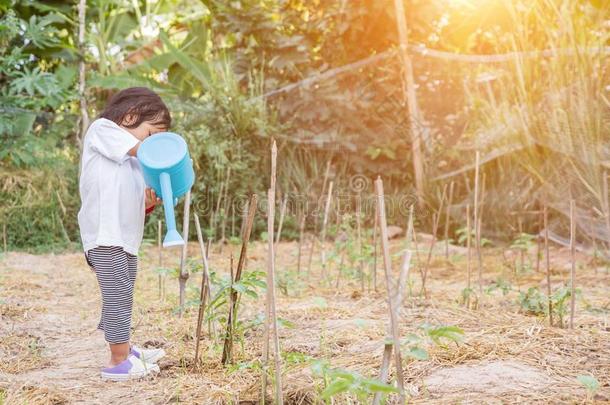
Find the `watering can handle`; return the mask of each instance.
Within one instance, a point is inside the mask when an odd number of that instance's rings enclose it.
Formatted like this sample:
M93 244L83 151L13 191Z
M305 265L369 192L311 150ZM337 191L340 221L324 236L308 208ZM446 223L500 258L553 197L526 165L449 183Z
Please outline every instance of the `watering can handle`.
M169 174L163 171L159 176L165 215L167 227L167 232L163 243L164 247L184 244L184 241L177 231L176 226L174 212L174 199L172 190L171 181Z

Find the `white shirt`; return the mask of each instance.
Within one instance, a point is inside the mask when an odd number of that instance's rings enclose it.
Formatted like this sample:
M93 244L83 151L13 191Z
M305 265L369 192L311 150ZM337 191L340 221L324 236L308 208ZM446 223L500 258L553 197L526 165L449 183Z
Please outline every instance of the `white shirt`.
M145 185L138 159L127 154L140 141L127 131L108 119L101 118L94 121L88 129L84 139L79 187L82 205L78 215L81 239L85 252L98 246L120 246L130 254L137 255L142 240L145 217Z

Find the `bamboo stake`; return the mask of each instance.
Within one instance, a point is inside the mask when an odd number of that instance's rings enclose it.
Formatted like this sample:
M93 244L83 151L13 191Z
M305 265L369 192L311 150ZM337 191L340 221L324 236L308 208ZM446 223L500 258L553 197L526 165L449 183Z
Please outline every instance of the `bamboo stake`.
M243 240L244 231L247 220L249 209L249 201L246 201L246 203L243 210L241 223L240 232L240 238L242 238Z
M275 303L275 279L274 275L275 267L274 241L275 193L276 171L277 147L274 140L272 147L271 172L271 186L268 191L268 217L267 221L268 241L268 255L267 262L268 266L267 277L267 292L265 326L263 355L262 401L264 404L266 391L266 382L269 357L269 346L270 324L272 324L274 339L275 381L275 403L280 405L283 404L283 399L281 377L281 359Z
M545 202L543 209L544 233L545 264L546 269L547 287L548 302L549 320L549 326L552 327L553 325L553 317L552 302L551 297L552 291L550 269L549 239L548 224L548 209Z
M183 236L184 244L182 248L181 261L180 259L179 294L179 316L182 317L184 308L185 292L186 283L189 277L188 269L186 267L188 245L189 223L191 196L191 189L186 194L184 202Z
M538 234L536 238L537 245L536 248L536 273L540 273L541 250L541 239L540 237L542 217L541 214L538 214L538 230L539 228Z
M444 236L445 242L445 257L447 261L449 258L449 237L450 215L450 210L452 203L455 183L452 181L449 188L449 197L448 202L446 207L445 222Z
M373 270L372 268L373 275L373 279L374 291L377 292L377 257L378 235L377 231L378 229L378 208L376 203L375 208L375 214L373 232L373 245L374 249L373 254Z
M314 234L312 234L311 242L309 252L309 256L307 266L307 275L311 274L310 273L313 257L314 249L316 241L316 233L317 229L314 229Z
M162 250L162 222L160 219L158 222L158 263L159 271L161 271L163 265ZM162 276L160 273L158 276L159 298L160 300L162 297Z
M235 284L234 275L234 256L231 248L230 255L230 260L229 273L230 277L229 284L229 297L228 304L229 304L228 319L234 319L234 310L235 310L233 296L233 285ZM227 325L227 330L224 337L226 346L227 340L233 341L232 329ZM226 365L226 357L225 346L223 349L222 363ZM230 325L231 323L227 324Z
M210 285L210 278L208 262L199 219L197 213L193 212L199 247L202 258L203 270L202 275L199 306L196 333L195 366L197 366L199 359L199 351L201 336L203 316L204 313L206 300L211 296Z
M227 216L228 206L227 208L228 200L228 191L230 182L231 174L231 168L229 165L227 172L227 177L225 183L225 187L223 199L223 206L221 210L222 214L221 231L221 236L220 243L221 241L220 249L222 252L222 246L226 241L226 226Z
M361 283L361 290L363 293L365 288L364 283L364 264L362 259L363 253L363 248L361 230L361 194L362 193L358 192L356 203L356 211L357 233L357 239L359 255L358 261L359 263L359 268Z
M470 308L470 301L471 279L471 223L470 204L467 204L466 208L467 230L466 228L467 236L467 288L468 294L466 302L468 308Z
M402 292L404 291L404 287L408 281L411 259L412 254L411 247L411 243L413 239L414 229L413 216L414 218L414 207L415 206L411 205L409 211L409 215L407 224L407 228L405 236L405 247L399 280L399 287L401 292L400 299L401 304L402 302Z
M212 233L214 240L216 240L217 232L217 224L220 213L222 198L224 191L225 184L224 180L220 180L220 188L218 194L215 211L212 212L212 222L211 220Z
M385 383L388 380L389 368L393 351L393 345L391 342L391 329L388 325L384 347L384 351L382 361L382 365L380 369L379 380ZM412 253L409 249L405 249L405 253L403 257L403 261L399 278L398 290L397 294L396 305L401 305L404 295L404 287L409 276L410 262ZM374 397L373 405L379 405L381 398L381 393L377 392ZM409 221L412 225L412 216Z
M332 155L331 158L328 159L326 166L325 173L323 179L323 186L321 192L322 197L325 194L326 188L327 183L329 178L330 172L331 163L332 159Z
M481 263L480 248L479 221L479 208L478 203L479 195L479 183L480 157L480 153L477 149L475 159L475 175L474 198L474 213L475 243L477 253L478 257L478 273L479 293L482 297L482 269Z
M6 223L3 223L3 243L4 253L6 254L8 251L7 236Z
M604 205L604 215L606 222L606 249L610 248L610 202L608 194L608 171L604 170L603 174L602 189L602 201Z
M245 229L242 239L242 244L234 280L236 282L240 282L247 255L247 249L253 225L257 204L257 195L253 193L249 205L250 209L248 213ZM238 299L238 291L231 291L230 299L231 307L227 321L227 325L223 350L222 359L222 363L225 364L232 361L233 332L235 320L233 319L236 311L236 306Z
M297 269L297 274L300 274L301 268L302 244L303 246L304 234L305 220L306 216L304 212L301 212L301 215L299 227L299 241L298 248Z
M575 202L572 198L570 201L570 249L571 271L570 275L571 281L571 292L570 315L570 329L573 329L574 325L575 303L575 276L576 267L575 248L576 240L575 242L576 234L576 227L574 215L575 207Z
M235 235L235 205L234 200L231 204L231 237L232 239Z
M323 276L326 268L325 246L326 230L326 226L327 226L332 194L333 188L333 181L330 181L328 191L325 207L324 217L322 226L321 239L321 253L322 274Z
M431 260L433 250L436 243L438 227L440 222L440 217L443 210L443 204L446 197L447 185L445 184L442 194L438 212L433 214L433 226L432 239L430 245L428 254L425 266L422 272L422 285L421 290L424 296L427 296L426 287L425 289L429 267Z
M307 265L307 274L309 275L310 273L313 257L314 250L317 239L316 234L317 236L319 222L316 214L316 218L314 220L314 231L312 235L312 240L310 245L308 262ZM316 212L318 211L320 201L325 194L326 186L329 177L332 158L332 155L327 162L324 176L323 181L323 186L321 191L320 198L317 203Z
M381 237L381 242L384 262L386 286L387 290L388 302L390 313L390 321L393 340L395 362L397 382L399 393L399 403L404 404L405 400L404 389L404 381L402 365L402 359L400 347L400 335L398 327L398 310L393 294L398 293L399 288L393 289L392 284L391 255L390 257L385 208L383 182L379 176L375 182L377 198L378 212Z
M405 93L409 117L413 163L416 182L416 188L419 205L423 207L424 187L424 177L425 175L420 145L423 131L418 126L420 119L417 102L413 72L411 61L408 54L408 29L405 14L403 0L394 0L400 47L400 54L403 66L404 81L406 84Z

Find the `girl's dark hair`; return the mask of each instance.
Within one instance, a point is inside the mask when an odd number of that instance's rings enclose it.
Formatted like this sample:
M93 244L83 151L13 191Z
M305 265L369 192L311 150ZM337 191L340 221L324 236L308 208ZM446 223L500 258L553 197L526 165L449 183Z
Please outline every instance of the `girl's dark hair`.
M122 125L124 120L127 115L132 115L136 120L124 126L128 128L136 128L143 122L147 121L155 125L169 129L171 124L171 116L169 110L158 94L147 88L143 87L132 87L120 91L112 96L99 118L105 118L114 122L118 125Z

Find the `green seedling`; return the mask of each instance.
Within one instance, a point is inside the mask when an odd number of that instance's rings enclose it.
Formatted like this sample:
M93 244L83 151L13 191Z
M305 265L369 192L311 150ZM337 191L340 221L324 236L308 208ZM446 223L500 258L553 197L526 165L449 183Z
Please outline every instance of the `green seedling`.
M280 292L284 295L289 296L290 294L290 289L297 297L302 292L305 287L305 285L300 276L296 271L286 271L280 272L277 276L277 286Z
M459 300L459 304L466 306L469 308L474 309L478 306L479 297L474 288L468 287L462 290L460 294Z
M467 239L468 235L468 232L466 227L464 227L457 230L456 233L458 236L458 244L462 246L466 246ZM491 246L492 244L491 240L481 237L480 242L480 246L483 247L487 246ZM473 241L473 246L475 243L476 234L475 231L471 229L471 241Z
M577 380L587 389L587 399L589 400L594 397L596 393L600 388L600 384L598 380L594 377L590 375L578 375Z
M312 363L311 368L314 376L322 379L322 386L320 389L320 396L325 404L331 404L332 398L336 397L342 394L354 397L361 403L371 403L372 395L379 393L383 394L384 403L388 394L398 392L397 388L375 379L364 377L356 372L341 368L332 368L329 362L325 360L317 360Z
M523 312L531 315L542 316L548 316L548 297L540 291L538 287L531 287L525 292L520 292L518 302ZM551 302L553 310L553 318L558 320L558 324L555 326L564 327L564 318L568 312L569 303L571 298L571 289L565 286L556 290L551 296ZM576 294L577 296L581 294L580 289L576 289Z
M528 272L532 270L532 265L529 256L526 263L525 259L529 250L535 246L536 236L526 233L520 233L520 235L514 240L510 246L510 248L518 251L520 258L519 263L519 267L515 269L521 272Z
M494 291L498 290L502 291L502 295L505 296L512 290L512 286L511 285L508 281L501 277L500 277L489 285L489 286L484 289L486 290L484 290L486 294L491 295Z

